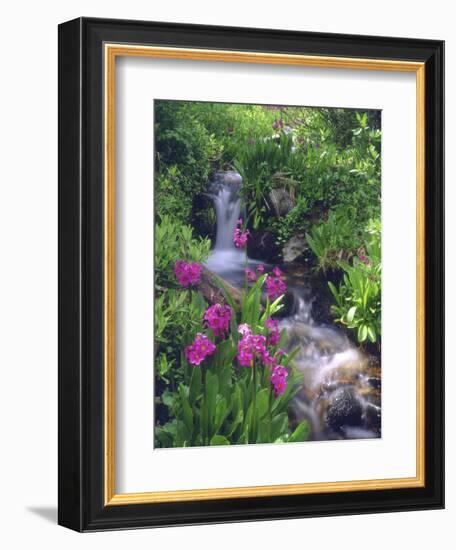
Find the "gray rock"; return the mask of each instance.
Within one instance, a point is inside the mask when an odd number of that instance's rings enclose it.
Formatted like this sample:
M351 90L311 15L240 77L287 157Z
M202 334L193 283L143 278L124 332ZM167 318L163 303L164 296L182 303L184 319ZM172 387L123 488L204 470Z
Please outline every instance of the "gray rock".
M304 254L308 247L305 237L302 235L293 235L289 240L284 246L282 251L283 259L284 263L290 263L294 261Z
M333 430L338 431L344 426L360 426L362 422L363 407L359 397L354 387L350 386L346 387L342 387L335 391L330 397L326 417L326 425Z
M269 199L275 212L276 216L280 217L286 215L295 205L294 201L286 189L282 188L275 188L270 191L269 195Z

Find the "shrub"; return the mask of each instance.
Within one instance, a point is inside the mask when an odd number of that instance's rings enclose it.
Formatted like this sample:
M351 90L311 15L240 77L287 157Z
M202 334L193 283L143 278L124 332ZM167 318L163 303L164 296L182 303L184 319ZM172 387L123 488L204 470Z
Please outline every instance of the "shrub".
M276 139L264 139L247 144L238 151L238 155L234 162L235 169L241 174L243 181L241 193L254 230L261 226L272 212L268 203L268 194L274 185L274 176L284 170L293 151L293 143L292 134L288 135L282 132Z
M189 222L194 198L205 189L211 170L211 161L220 153L220 147L205 127L194 115L189 103L177 101L157 101L155 109L155 160L156 179L155 184L158 197L157 206L157 214L169 214L183 222Z
M155 224L155 283L156 287L172 287L176 286L176 279L173 270L176 258L182 258L190 262L204 262L209 256L211 243L209 239L199 237L194 238L191 226L184 224L166 214L159 217L159 222Z
M307 200L303 197L300 197L297 201L296 206L285 216L271 219L269 228L275 235L277 245L283 245L294 235L305 232L308 228L310 223L307 216L309 212L309 208Z
M338 316L337 320L355 332L358 341L362 343L368 340L374 343L380 339L381 331L381 263L380 240L380 221L370 221L366 230L366 242L365 247L359 249L357 256L353 257L351 264L339 261L339 265L344 272L343 279L338 289L333 283L327 282L335 299L336 303L332 308L334 313Z
M193 333L201 324L199 317L201 309L205 307L206 303L199 295L192 294L188 291L175 291L178 285L174 271L175 258L179 257L191 262L204 262L210 254L210 240L201 238L194 238L191 227L179 222L167 215L163 215L155 226L155 347L157 369L156 374L167 384L174 384L180 379L175 367L180 364L180 356L182 345L188 340L188 335Z
M328 219L324 222L313 226L309 233L305 234L309 246L317 259L317 268L323 271L338 268L341 260L351 258L356 249L360 247L362 243L362 230L358 227L358 223L351 210L344 208L339 208L338 210L329 212Z

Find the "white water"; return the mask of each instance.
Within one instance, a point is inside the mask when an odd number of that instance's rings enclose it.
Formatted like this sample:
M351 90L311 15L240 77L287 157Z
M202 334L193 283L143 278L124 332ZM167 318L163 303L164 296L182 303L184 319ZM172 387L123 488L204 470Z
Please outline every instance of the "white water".
M241 176L236 172L216 173L211 186L211 195L213 199L216 212L217 225L215 246L206 263L207 268L218 274L234 284L242 284L244 277L244 272L246 265L257 265L259 262L246 258L246 251L235 247L233 240L234 231L238 220L241 216L241 201L239 195L239 188L242 182Z

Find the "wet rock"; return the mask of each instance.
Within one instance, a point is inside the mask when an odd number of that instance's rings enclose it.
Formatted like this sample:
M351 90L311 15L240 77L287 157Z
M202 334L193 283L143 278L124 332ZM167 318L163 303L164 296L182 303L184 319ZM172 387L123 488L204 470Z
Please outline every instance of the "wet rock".
M332 394L329 400L328 408L326 418L326 425L333 430L338 431L344 426L359 426L362 422L363 407L354 387L341 387Z
M306 238L302 235L293 235L289 240L284 246L282 251L283 259L284 263L289 263L293 262L302 256L303 256L307 249L308 248Z
M295 205L294 201L287 190L283 188L277 188L271 190L269 194L269 199L270 201L276 216L280 217L286 215Z
M255 259L265 263L277 264L281 256L281 252L280 248L277 244L274 235L266 231L252 231L248 240L247 246L247 250L249 258Z
M215 172L213 175L211 184L213 185L211 186L227 185L232 187L238 189L242 183L242 179L241 175L237 172L232 170L224 171Z
M381 381L379 378L373 377L369 377L371 378L368 378L367 382L372 388L376 389L380 389L381 387Z
M211 304L220 303L225 303L226 301L224 294L217 281L222 281L224 286L230 294L236 304L240 305L241 301L241 292L218 274L215 279L215 274L205 267L203 265L200 282L197 287L201 292L206 300Z
M381 432L381 408L370 403L368 403L366 407L366 423L367 427L379 435Z

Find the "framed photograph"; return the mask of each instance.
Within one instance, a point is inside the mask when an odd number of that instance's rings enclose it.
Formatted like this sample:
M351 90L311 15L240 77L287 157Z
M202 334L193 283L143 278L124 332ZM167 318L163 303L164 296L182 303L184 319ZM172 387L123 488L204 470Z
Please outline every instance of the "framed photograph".
M86 531L441 508L444 504L443 435L443 335L444 44L440 41L79 18L59 26L59 524L78 531Z

